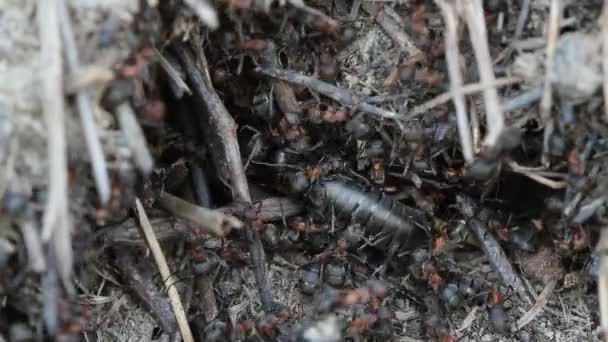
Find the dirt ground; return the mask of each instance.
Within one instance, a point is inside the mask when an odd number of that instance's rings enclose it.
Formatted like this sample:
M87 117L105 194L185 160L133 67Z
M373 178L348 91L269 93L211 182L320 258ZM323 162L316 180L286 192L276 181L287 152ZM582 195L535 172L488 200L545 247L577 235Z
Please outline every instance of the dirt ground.
M602 47L608 45L602 1L539 0L335 1L152 0L6 0L0 1L0 234L0 339L8 341L341 341L602 341L598 286L606 280L604 256L608 167L608 113L605 109L603 68L608 62Z

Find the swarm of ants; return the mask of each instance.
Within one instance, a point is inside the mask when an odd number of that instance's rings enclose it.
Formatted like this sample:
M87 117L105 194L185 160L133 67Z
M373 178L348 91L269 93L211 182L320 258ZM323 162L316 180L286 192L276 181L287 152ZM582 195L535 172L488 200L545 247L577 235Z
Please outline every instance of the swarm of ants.
M602 106L596 95L602 82L598 49L594 44L607 29L595 26L584 33L570 21L556 23L554 15L590 16L584 7L551 0L551 8L541 9L527 1L448 0L392 2L365 1L235 0L210 1L142 1L126 39L132 52L129 58L114 66L98 94L99 110L110 117L102 138L109 180L108 199L102 199L100 182L85 177L88 161L69 160L69 184L75 195L71 213L82 228L68 234L74 250L74 268L64 263L66 255L34 227L45 220L41 202L54 199L43 186L24 192L9 190L3 195L2 212L21 233L0 237L0 288L6 308L0 318L0 330L10 341L92 338L94 330L110 331L109 317L94 319L104 308L121 317L124 302L116 291L141 306L155 324L147 339L163 341L295 341L318 342L395 340L472 341L483 339L544 340L536 320L545 311L555 316L577 304L562 303L572 290L580 291L595 306L597 298L588 291L604 280L601 229L606 222L606 165L608 125L595 114ZM97 34L100 50L118 31L110 17ZM538 42L540 26L528 16L551 14L546 41ZM85 100L76 88L66 94L80 107ZM37 265L33 246L38 246L44 262ZM608 310L598 320L608 329Z

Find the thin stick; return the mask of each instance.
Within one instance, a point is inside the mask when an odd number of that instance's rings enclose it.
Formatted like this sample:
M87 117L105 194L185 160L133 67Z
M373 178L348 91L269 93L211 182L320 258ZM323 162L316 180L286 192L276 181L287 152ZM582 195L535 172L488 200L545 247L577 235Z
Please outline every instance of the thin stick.
M484 17L484 13L481 0L470 0L463 1L465 17L471 42L477 62L481 83L487 85L483 92L484 101L486 112L486 125L487 133L484 141L484 145L492 149L496 146L499 139L505 127L505 119L502 111L498 94L496 88L489 85L495 82L495 78L487 38L487 32Z
M413 40L405 31L402 24L395 18L399 18L399 15L395 13L393 9L387 6L383 6L378 12L377 4L365 0L361 5L362 9L369 14L374 16L375 21L390 38L399 46L401 50L407 52L409 56L413 56L421 54L420 49L414 44Z
M608 0L604 0L601 30L602 28L602 53L603 83L604 105L605 120L608 121Z
M100 142L94 117L94 113L89 94L86 89L79 89L76 94L76 102L80 116L82 127L91 161L92 169L100 202L103 206L110 198L110 182L105 158L102 147ZM59 0L60 11L59 9L63 39L65 46L64 51L69 72L74 75L78 73L80 65L77 46L67 6L65 0Z
M142 174L147 175L153 170L154 165L154 161L150 152L147 146L145 135L137 120L136 116L131 106L128 102L124 102L116 107L116 112L121 129L123 132L130 150L132 151L135 163L142 173Z
M168 293L171 305L172 305L182 337L185 342L195 342L178 292L175 286L175 280L170 270L165 257L162 251L146 213L139 199L136 197L136 207L143 234L145 237L157 265L162 278L164 281L165 286L168 286Z
M549 140L553 130L553 124L550 123L551 119L552 95L552 86L551 81L553 77L554 62L559 30L562 9L561 0L552 0L550 8L549 19L549 23L547 35L546 57L545 64L545 75L543 93L540 106L541 118L545 127L543 143L543 151L541 157L541 162L544 166L548 164L548 160Z
M240 150L236 136L236 124L234 120L227 110L218 94L216 93L211 84L206 84L207 77L202 77L208 73L198 69L190 52L186 47L180 45L175 49L184 67L193 90L198 97L202 100L207 108L208 113L205 128L206 137L209 139L208 143L216 146L211 151L214 160L214 164L218 167L218 172L231 187L235 200L239 200L247 202L251 201L248 184L241 159ZM198 62L206 64L205 60ZM198 57L202 59L204 55Z
M159 204L166 210L177 216L195 223L206 232L221 237L225 236L233 228L241 228L244 224L235 217L227 215L219 211L207 209L188 202L166 192L162 192L159 199Z
M604 337L604 341L608 340L608 267L608 228L604 227L601 232L600 239L596 248L596 252L600 258L600 264L597 284L598 290L598 297L600 316L600 327Z
M543 172L537 172L533 170L527 169L523 167L512 161L511 160L508 164L510 168L511 168L513 172L521 174L537 182L553 189L562 189L567 187L567 182L563 181L555 181L545 177L541 173Z
M557 279L552 279L545 287L541 293L538 297L536 302L530 309L527 313L518 320L516 325L518 330L522 329L528 324L534 320L538 315L542 313L548 301L548 297L551 295L557 284Z
M212 85L205 55L202 49L202 42L198 42L199 46L196 63L187 47L179 44L175 49L185 68L188 78L195 93L203 103L207 110L206 134L210 145L215 145L211 152L218 172L231 187L233 200L251 203L251 197L240 153L236 132L236 124ZM245 231L249 245L256 283L264 311L269 312L273 307L271 287L266 274L266 258L259 232L248 227Z
M327 96L344 105L349 106L354 106L361 111L378 116L382 118L393 119L404 118L397 113L383 109L361 101L361 99L350 91L302 74L296 72L291 70L282 69L267 67L258 67L255 72L271 77L283 80L289 83L305 86L323 95Z
M521 82L521 79L514 77L505 77L496 79L490 84L476 83L468 84L461 87L462 95L468 95L483 91L489 87L501 87L516 84ZM453 92L450 90L439 95L413 108L411 112L414 115L422 114L437 106L441 105L453 99Z
M27 252L29 268L33 271L39 273L45 271L46 267L46 259L43 250L42 243L39 232L34 225L33 218L28 217L19 224Z
M48 136L49 181L48 188L48 198L43 219L43 230L42 237L45 242L52 239L53 253L57 260L57 269L64 286L69 293L74 293L74 288L71 281L73 258L71 235L71 225L68 208L68 182L66 146L63 85L60 30L59 17L59 0L40 0L38 4L38 20L41 48L42 63L45 67L42 74L43 97L43 110Z
M446 27L445 40L446 60L448 67L448 72L450 79L450 90L456 111L457 119L457 123L461 146L463 156L467 164L472 164L474 160L474 153L471 134L462 87L463 82L460 70L458 42L458 20L456 11L452 4L444 0L436 0L439 6L443 15Z
M193 94L191 90L184 80L180 74L169 61L163 55L157 48L154 48L154 52L159 61L160 65L169 77L182 93L184 92L189 95Z

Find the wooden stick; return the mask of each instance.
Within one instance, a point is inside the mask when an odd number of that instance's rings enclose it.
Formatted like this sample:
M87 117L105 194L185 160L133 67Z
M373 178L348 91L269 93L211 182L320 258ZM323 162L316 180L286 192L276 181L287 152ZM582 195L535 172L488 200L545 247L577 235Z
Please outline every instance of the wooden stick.
M601 25L602 45L602 58L603 80L604 109L605 121L608 121L608 0L604 0L602 19Z
M91 99L87 90L81 87L76 94L76 102L90 158L95 182L100 202L103 206L110 198L110 182L105 158L96 125ZM63 39L65 46L64 51L69 72L74 75L79 71L80 65L77 46L67 6L64 0L60 0L60 14Z
M464 85L461 89L463 95L468 95L477 93L483 91L489 87L501 87L516 84L521 82L521 79L513 77L496 78L492 84L485 84L480 82ZM422 114L437 106L441 105L453 99L454 93L450 90L439 95L413 108L411 113L414 115Z
M60 29L59 18L59 0L40 0L38 4L38 20L41 48L42 65L44 65L42 80L43 113L47 127L48 141L49 176L48 197L44 214L42 237L44 242L52 239L53 254L57 260L57 269L64 286L69 293L74 293L74 288L71 281L73 258L71 235L71 225L68 208L68 190L67 151L65 129L65 112L64 101Z
M561 0L552 0L550 8L549 21L547 36L546 56L545 65L545 75L543 93L540 106L541 118L545 127L543 146L543 151L541 157L541 163L546 166L549 163L548 158L549 140L553 130L553 124L551 123L552 91L552 86L551 81L553 77L554 61L558 38L562 7Z
M554 280L549 281L541 293L538 297L536 303L532 306L528 312L517 321L517 331L523 328L538 316L544 309L548 301L548 297L551 295L557 284L557 280L553 279Z
M187 220L197 224L206 232L219 237L225 236L233 228L241 228L244 224L235 217L228 215L216 210L207 209L188 202L166 192L162 192L159 199L159 205L176 216Z
M484 18L484 13L481 0L470 0L463 1L465 17L471 42L477 62L481 83L485 85L489 85L495 82L493 67L488 44L487 31ZM483 144L491 149L495 148L502 133L505 128L505 119L501 108L500 101L496 87L488 86L483 90L484 103L486 111L486 127L487 133Z
M182 337L185 342L195 342L178 292L175 286L175 280L165 258L146 213L138 197L136 200L136 206L141 227L144 236L146 240L161 274L162 279L164 279L164 285L168 287L168 293L171 305L174 311Z
M463 156L467 164L472 164L474 160L474 153L471 134L462 86L463 82L460 70L458 42L458 18L454 6L446 0L438 0L436 1L440 8L446 25L445 41L446 59L448 67L448 72L450 80L450 90L456 111L457 119L457 123L461 146Z

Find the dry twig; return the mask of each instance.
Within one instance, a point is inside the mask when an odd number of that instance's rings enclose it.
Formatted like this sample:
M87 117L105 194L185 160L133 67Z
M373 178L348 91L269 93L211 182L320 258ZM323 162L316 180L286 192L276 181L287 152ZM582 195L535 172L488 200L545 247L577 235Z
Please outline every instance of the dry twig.
M605 120L608 121L608 0L604 1L603 9L601 29L602 41L602 54L603 84L604 106L604 110Z
M503 77L495 80L493 84L474 83L465 85L460 88L463 95L470 95L484 90L489 87L501 87L516 84L521 82L521 79L514 77ZM443 104L451 100L454 100L454 93L450 90L439 95L413 108L410 115L418 115L423 114L435 107Z
M598 297L600 316L600 327L604 336L608 336L608 228L604 227L601 232L600 239L597 244L596 251L600 257L600 264L597 283L598 289ZM605 338L606 341L608 338Z
M472 164L474 160L474 153L471 134L462 87L463 82L460 70L458 42L458 18L455 7L449 2L444 0L436 0L441 10L446 26L445 40L446 58L450 83L450 90L456 111L458 129L463 157L467 164Z
M378 116L382 118L393 119L405 118L396 113L383 109L361 101L361 99L350 91L302 74L289 70L266 67L258 67L255 72L271 77L283 80L290 83L305 86L321 94L331 98L340 103L347 106L353 106L364 112Z
M181 199L166 192L161 192L159 200L159 205L176 216L190 221L198 225L207 232L216 236L222 237L229 233L232 228L240 228L244 225L241 221L234 217L222 213L222 212L201 207Z
M542 312L548 301L548 298L552 293L554 289L557 284L557 280L553 279L547 283L545 287L541 293L538 297L535 304L531 308L528 312L517 321L517 330L524 328L528 324Z
M154 48L155 54L159 61L160 65L169 77L169 78L173 83L178 88L181 93L176 95L179 99L185 93L190 95L193 93L180 74L171 63L161 52Z
M502 278L506 286L512 288L525 300L530 303L532 303L530 295L526 289L523 282L515 272L504 251L493 235L488 229L486 225L476 218L472 218L469 222L469 227L474 233L482 245L483 250L491 264L497 272Z
M116 266L120 269L126 284L131 291L152 314L157 320L159 324L165 332L171 334L175 333L177 321L170 304L165 297L154 283L152 267L138 267L137 263L128 250L116 248Z
M151 154L147 146L146 140L143 131L138 122L135 114L131 106L127 101L122 103L115 108L121 128L128 145L133 154L133 158L137 166L144 175L148 175L153 170L154 162Z
M212 85L205 55L202 49L198 51L196 64L187 46L179 45L175 49L184 66L194 92L207 109L205 132L208 144L214 146L211 151L218 174L224 176L224 181L231 186L233 200L248 203L252 201L240 153L236 132L236 124ZM245 231L249 241L250 251L257 285L263 307L266 312L272 310L273 305L271 289L266 273L266 258L259 233L248 227ZM201 41L198 46L203 46Z
M136 206L141 227L150 249L158 267L162 278L164 281L164 285L168 287L168 293L171 305L173 308L182 337L185 342L195 342L178 292L175 286L175 280L170 270L164 255L145 211L139 199L136 199Z
M92 103L88 91L81 87L76 94L76 102L80 116L81 122L89 153L94 177L99 198L101 205L106 204L110 197L110 182L105 158L97 130ZM65 46L64 50L68 68L70 74L74 75L78 73L80 69L80 65L77 46L67 5L65 0L60 0L60 16L63 39Z
M471 42L477 62L481 83L485 85L489 85L495 82L495 78L489 49L483 8L481 0L470 0L468 1L463 1L464 14ZM505 128L505 122L499 99L498 93L495 87L488 86L484 89L483 94L486 113L486 128L487 132L483 144L491 149L495 148L502 133Z
M73 257L71 235L71 222L68 209L68 181L65 126L65 113L63 87L59 9L59 0L40 0L38 4L38 20L41 48L42 63L45 67L42 77L43 93L43 109L45 121L47 126L49 170L48 198L43 219L43 230L42 237L44 241L52 240L53 255L57 258L57 268L64 286L69 293L73 293L74 289L71 280Z
M541 157L541 162L544 166L548 164L548 159L549 141L552 134L554 125L551 119L552 95L552 86L551 82L553 78L555 53L557 45L562 8L561 0L552 0L550 8L547 36L546 56L545 65L545 75L543 93L540 106L541 118L545 125L545 129L543 143L543 151Z
M361 8L369 14L374 15L375 21L394 42L400 47L402 51L408 52L409 56L413 56L421 54L421 52L415 45L412 40L402 27L403 25L398 21L399 15L391 8L387 6L383 6L379 11L376 3L365 1L361 4Z

